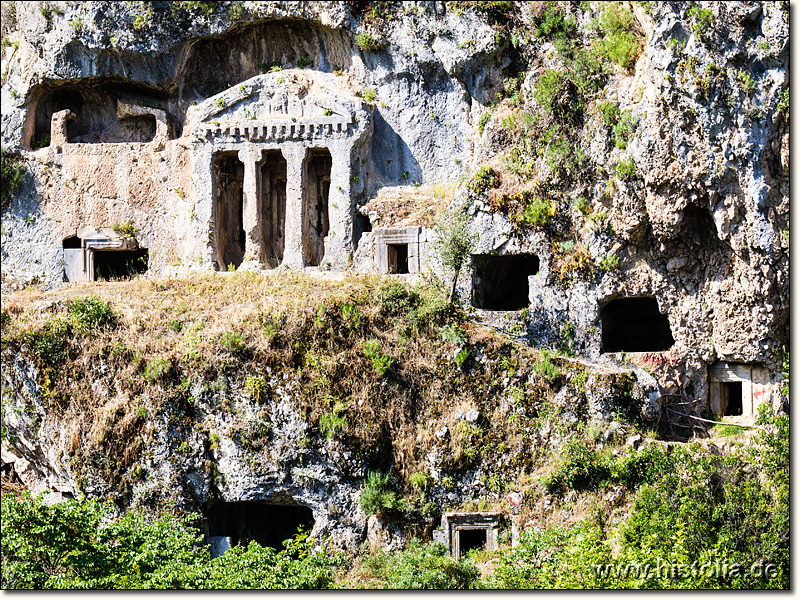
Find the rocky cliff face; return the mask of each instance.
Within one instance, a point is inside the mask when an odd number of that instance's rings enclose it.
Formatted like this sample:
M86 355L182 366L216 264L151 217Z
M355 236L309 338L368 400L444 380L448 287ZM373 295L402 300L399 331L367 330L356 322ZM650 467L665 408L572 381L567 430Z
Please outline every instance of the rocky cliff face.
M269 176L261 146L250 154L233 145L274 114L321 132L329 118L351 118L361 137L345 151L298 130L294 143L304 152L321 144L332 149L330 229L325 244L329 268L374 271L369 228L432 223L438 206L466 211L475 243L457 286L461 301L492 310L492 297L513 297L519 264L502 259L526 254L520 306L525 336L531 344L577 354L612 371L622 362L655 378L640 394L680 395L695 401L697 412L723 412L727 385L741 385L745 415L761 403L780 403L782 346L788 344L789 204L788 161L788 7L786 2L457 3L443 2L3 2L2 145L25 166L24 182L2 214L3 293L31 284L55 289L63 284L66 241L82 226L106 227L132 221L139 244L150 249L151 276L213 270L216 259L214 157L220 153L244 160L242 178L229 174L244 203L241 252L257 269L260 234L248 226L261 218L247 201ZM336 509L359 527L365 523L355 501L359 483L341 483L336 449L287 471L303 433L293 416L299 390L286 388L274 407L276 444L286 452L255 479L239 474L247 453L227 439L212 451L190 436L190 455L171 466L165 456L176 456L162 424L152 423L154 454L148 467L180 480L203 503L213 478L201 464L208 460L228 478L229 500L268 496L280 486L320 515L330 515L324 499L333 494ZM34 403L37 374L21 358L4 353L15 391ZM285 197L307 202L291 172L306 173L307 155L288 152ZM221 394L197 392L205 418L223 428L225 417L212 407ZM297 236L285 252L302 266L306 242ZM55 469L50 487L74 488L74 477ZM44 444L25 459L56 465ZM286 225L306 219L304 210L288 208Z

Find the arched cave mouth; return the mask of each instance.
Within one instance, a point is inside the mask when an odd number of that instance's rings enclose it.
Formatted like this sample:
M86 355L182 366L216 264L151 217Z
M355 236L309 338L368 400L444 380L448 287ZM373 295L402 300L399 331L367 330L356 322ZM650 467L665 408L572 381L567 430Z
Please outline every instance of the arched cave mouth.
M601 341L601 353L612 352L648 352L668 350L675 342L671 332L667 315L660 313L656 297L637 297L621 298L610 301L599 310L602 330Z
M472 255L473 270L472 287L472 305L476 308L490 310L521 310L529 305L529 295L528 276L537 274L539 269L539 258L532 254L515 254L513 255Z
M277 550L283 549L283 541L294 538L300 527L307 532L311 530L315 523L312 510L308 506L296 505L274 504L258 501L239 501L235 502L220 502L210 506L207 515L210 537L230 537L230 545L247 545L250 541L254 541L265 547L271 547Z

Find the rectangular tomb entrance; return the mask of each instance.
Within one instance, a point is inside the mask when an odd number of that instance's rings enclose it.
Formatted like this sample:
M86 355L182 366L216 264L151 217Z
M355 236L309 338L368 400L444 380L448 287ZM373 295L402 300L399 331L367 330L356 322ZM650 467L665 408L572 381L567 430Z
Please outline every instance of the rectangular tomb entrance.
M305 204L303 234L305 264L312 266L320 266L326 250L326 240L330 227L328 206L332 163L332 158L329 150L325 148L313 148L308 151L305 163L304 200Z
M222 152L214 156L212 173L214 204L214 236L216 247L216 261L218 270L226 271L230 265L237 267L242 263L245 252L245 233L243 223L243 208L244 164L239 160L237 152Z
M652 352L668 350L675 343L671 331L668 316L660 312L657 299L651 296L644 297L630 297L611 300L600 309L601 333L601 353L612 352Z
M718 362L710 366L708 372L709 379L710 405L711 411L718 416L752 415L756 413L756 408L753 395L752 374L752 369L750 365Z
M385 228L375 229L375 261L378 271L383 274L415 274L420 273L427 263L427 230L419 226L409 226L405 227Z
M433 532L433 539L444 543L447 547L454 559L458 560L474 549L493 550L497 548L497 539L500 525L501 513L491 512L474 512L472 513L447 513L442 516L440 528Z
M261 225L263 237L263 261L270 268L278 267L283 259L285 238L286 193L287 179L287 163L280 150L268 150L263 152L263 159L260 165Z
M64 266L64 280L68 282L127 279L146 272L148 268L148 249L140 247L135 237L126 237L117 233L111 228L86 226L78 229L77 234L63 240Z
M497 310L514 311L523 309L529 305L529 286L528 277L537 274L539 269L539 260L537 256L530 254L522 254L490 255L472 255L473 276L472 281L472 305L476 308L488 310Z

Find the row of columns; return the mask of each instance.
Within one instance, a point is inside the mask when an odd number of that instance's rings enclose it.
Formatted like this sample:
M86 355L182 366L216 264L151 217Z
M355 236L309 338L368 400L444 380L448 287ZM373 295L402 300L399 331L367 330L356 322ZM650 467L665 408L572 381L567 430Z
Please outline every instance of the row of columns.
M286 201L284 235L283 267L302 268L305 264L303 236L307 235L305 185L312 185L306 181L306 169L309 147L298 144L285 144L279 148L287 164ZM255 267L260 266L259 261L264 243L259 203L260 171L263 150L268 149L258 145L249 144L238 150L238 157L244 166L242 220L245 233L245 254L243 265ZM352 242L352 217L350 213L350 150L344 152L331 148L331 184L328 202L330 224L329 239L336 238L334 252L327 259L334 264L341 262L342 252L348 254L347 246Z

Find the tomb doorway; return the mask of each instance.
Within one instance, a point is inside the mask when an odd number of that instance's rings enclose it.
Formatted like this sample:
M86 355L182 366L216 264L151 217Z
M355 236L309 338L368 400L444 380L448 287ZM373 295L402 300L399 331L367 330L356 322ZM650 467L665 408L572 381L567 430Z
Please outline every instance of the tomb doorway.
M640 297L619 298L609 302L600 309L600 317L602 330L601 339L601 353L612 352L651 352L668 350L674 343L667 315L660 313L656 297Z
M287 162L280 150L269 150L263 152L263 159L260 165L261 228L262 226L264 262L269 268L275 268L279 266L283 259L285 239L286 192L287 176Z
M212 173L214 204L214 223L217 269L223 271L228 270L229 266L238 267L242 263L245 251L245 233L243 223L243 207L244 165L238 158L238 152L224 152L214 155Z
M303 235L305 264L312 266L320 266L326 250L326 241L329 231L329 196L332 162L332 158L328 149L322 148L310 148L307 153L304 172L304 212Z

